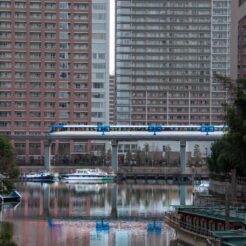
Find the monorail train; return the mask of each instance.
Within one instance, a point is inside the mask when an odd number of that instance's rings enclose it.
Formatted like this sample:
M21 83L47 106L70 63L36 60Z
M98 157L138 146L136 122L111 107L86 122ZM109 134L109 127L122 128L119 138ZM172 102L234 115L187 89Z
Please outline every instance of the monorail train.
M190 131L195 132L193 131L206 132L225 131L227 127L220 125L166 125L147 125L149 126L141 125L73 125L59 124L57 125L53 125L51 128L50 134L54 133L55 132L66 132L71 131L76 132L80 131L87 132L103 132L101 133L110 132L154 132L154 133L166 131Z

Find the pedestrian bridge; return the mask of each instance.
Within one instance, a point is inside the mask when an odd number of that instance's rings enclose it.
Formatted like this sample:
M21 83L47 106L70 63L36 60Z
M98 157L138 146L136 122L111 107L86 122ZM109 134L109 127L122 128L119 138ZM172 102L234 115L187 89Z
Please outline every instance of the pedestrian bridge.
M222 137L227 127L216 125L217 126L209 125L191 125L187 126L183 125L172 125L160 126L156 125L144 126L126 125L122 126L118 125L102 125L98 126L92 125L64 125L60 124L52 126L51 130L48 134L47 139L49 140L47 145L45 147L45 165L48 169L50 165L50 145L52 140L62 139L73 140L110 140L112 145L112 169L116 174L118 171L118 159L117 155L118 143L120 141L135 141L139 140L154 141L180 141L180 161L181 173L184 173L185 167L186 141L215 141Z

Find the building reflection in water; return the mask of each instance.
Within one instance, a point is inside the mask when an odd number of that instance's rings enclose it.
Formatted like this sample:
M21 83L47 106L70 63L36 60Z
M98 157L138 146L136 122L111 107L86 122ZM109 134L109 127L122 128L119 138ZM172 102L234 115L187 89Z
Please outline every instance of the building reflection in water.
M105 184L69 184L57 183L51 184L26 183L18 185L18 189L23 195L23 199L16 209L5 209L3 212L3 219L12 222L14 227L14 234L13 239L18 245L29 246L35 245L39 246L48 245L86 245L90 246L99 245L133 245L168 245L173 236L173 231L165 225L162 218L165 212L171 210L173 205L178 205L182 203L191 204L191 196L192 188L185 186L181 187L169 185L127 185ZM161 225L161 231L147 231L148 224L152 222L157 219ZM101 222L102 218L104 223L109 223L109 229L105 228L97 228L97 222Z

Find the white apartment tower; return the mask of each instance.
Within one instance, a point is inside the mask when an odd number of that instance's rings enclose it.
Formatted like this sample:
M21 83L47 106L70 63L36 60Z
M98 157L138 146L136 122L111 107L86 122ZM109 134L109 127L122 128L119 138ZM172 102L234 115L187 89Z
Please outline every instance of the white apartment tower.
M230 76L230 34L231 12L231 0L138 0L116 0L116 57L115 68L116 74L117 108L116 119L118 124L207 124L221 124L223 120L223 105L227 100L227 92L223 85L215 77L215 73Z

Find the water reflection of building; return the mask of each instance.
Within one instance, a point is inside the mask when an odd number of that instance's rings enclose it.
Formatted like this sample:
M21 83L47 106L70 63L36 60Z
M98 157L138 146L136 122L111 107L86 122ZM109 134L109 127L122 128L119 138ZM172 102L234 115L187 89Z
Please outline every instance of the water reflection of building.
M178 186L144 185L135 185L115 186L114 184L90 185L77 184L75 185L59 184L58 186L54 185L38 186L29 186L25 185L19 188L23 195L23 200L19 209L15 212L16 216L35 217L46 219L49 217L55 218L64 217L80 218L101 216L110 217L114 208L117 209L118 218L135 216L141 218L142 215L146 216L163 214L165 211L169 210L171 205L176 205L180 204L180 190ZM191 202L191 187L185 187L183 195L189 205Z
M139 222L139 227L133 229L133 227L123 228L116 228L114 227L108 231L98 231L94 228L90 227L82 229L81 230L80 223L72 222L74 223L69 222L53 228L49 227L46 221L26 221L28 220L21 221L19 220L14 222L14 234L18 236L18 245L29 246L38 245L36 246L57 245L72 246L76 245L91 246L101 245L108 246L114 245L117 246L144 245L167 246L169 245L170 238L173 236L169 234L169 229L163 226L163 231L159 233L150 233L146 230L147 224L146 222ZM16 242L16 237L13 238Z
M179 204L179 187L175 186L129 185L117 186L113 184L91 187L89 192L81 184L78 191L76 186L63 184L55 185L36 185L32 186L24 184L17 187L23 195L23 200L18 209L7 212L5 216L15 224L15 234L21 241L20 245L57 245L63 242L63 245L98 245L97 242L104 243L103 245L116 245L124 239L131 245L142 245L147 240L151 241L156 239L157 245L169 245L164 243L168 241L166 232L159 235L148 235L146 229L146 222L141 222L135 223L130 222L122 223L125 219L133 221L135 218L146 219L154 214L160 218L163 213L170 208L171 205ZM114 220L109 219L110 223L114 223L109 232L96 230L95 223L100 216L113 218L114 208L116 211ZM189 203L191 194L191 187L185 188Z

